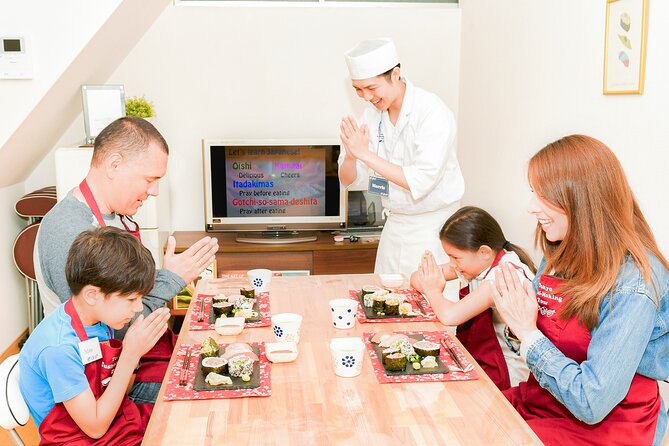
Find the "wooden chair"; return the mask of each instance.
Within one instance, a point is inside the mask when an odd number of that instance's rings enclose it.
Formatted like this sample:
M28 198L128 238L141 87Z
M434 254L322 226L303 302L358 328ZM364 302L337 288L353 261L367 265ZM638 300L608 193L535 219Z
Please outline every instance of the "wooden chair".
M4 360L0 366L0 425L7 430L10 437L14 444L18 446L26 446L14 428L19 426L23 426L30 420L30 412L20 391L19 386L19 354L15 354Z
M15 204L15 210L18 215L27 219L28 226L21 231L14 242L13 253L15 264L20 273L25 277L26 291L28 303L28 328L30 333L43 317L43 310L35 275L35 271L33 263L33 251L40 220L57 202L56 186L50 186L32 192L20 198Z

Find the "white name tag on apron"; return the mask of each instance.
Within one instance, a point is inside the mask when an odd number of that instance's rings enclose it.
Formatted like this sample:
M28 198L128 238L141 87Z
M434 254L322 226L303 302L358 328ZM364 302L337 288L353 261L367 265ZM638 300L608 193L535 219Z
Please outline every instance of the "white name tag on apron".
M101 347L97 337L83 341L79 343L79 350L82 361L84 365L92 362L102 358Z
M368 193L373 194L380 195L385 197L389 197L389 183L387 179L380 177L369 175Z

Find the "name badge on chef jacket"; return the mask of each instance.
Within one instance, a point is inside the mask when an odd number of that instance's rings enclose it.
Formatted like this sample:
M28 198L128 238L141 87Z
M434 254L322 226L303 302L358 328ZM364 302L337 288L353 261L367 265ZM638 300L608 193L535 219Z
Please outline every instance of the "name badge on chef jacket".
M102 358L100 343L97 337L80 342L79 345L79 350L82 361L84 365L88 364Z
M369 175L368 193L373 194L379 195L385 197L389 197L389 183L387 179L380 177Z

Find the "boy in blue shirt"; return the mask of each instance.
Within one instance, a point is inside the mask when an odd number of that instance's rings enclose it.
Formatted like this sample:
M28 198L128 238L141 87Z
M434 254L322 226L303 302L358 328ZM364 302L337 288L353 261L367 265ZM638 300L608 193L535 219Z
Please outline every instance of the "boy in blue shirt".
M154 285L155 266L151 254L136 237L115 227L103 227L83 232L73 241L66 263L66 276L73 296L40 323L29 337L20 354L20 387L41 436L41 444L60 444L72 441L81 441L87 444L123 445L140 444L152 409L151 405L135 404L126 396L140 358L150 350L167 329L169 310L163 307L144 318L141 314L131 326L122 342L113 338L113 329L120 329L143 309L142 298Z

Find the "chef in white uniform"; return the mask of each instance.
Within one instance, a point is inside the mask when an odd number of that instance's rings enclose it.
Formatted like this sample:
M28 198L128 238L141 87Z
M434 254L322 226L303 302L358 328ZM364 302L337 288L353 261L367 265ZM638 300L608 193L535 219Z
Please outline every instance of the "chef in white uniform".
M408 278L420 263L423 253L430 249L439 264L449 261L439 240L439 230L448 217L457 210L464 191L464 182L456 156L455 142L456 124L453 114L439 97L415 86L400 75L400 64L393 41L389 39L365 40L345 53L353 88L360 97L369 103L358 123L352 116L346 116L341 122L340 133L343 149L339 158L339 177L343 185L366 188L369 192L381 195L384 211L388 216L380 239L375 268L375 273L404 273Z

